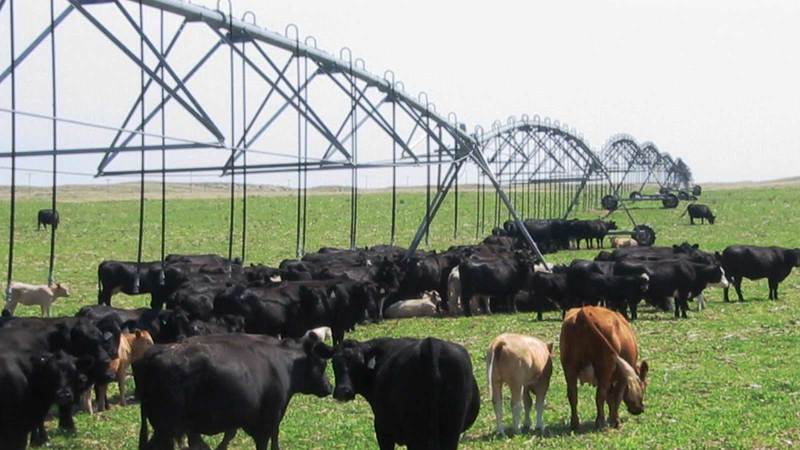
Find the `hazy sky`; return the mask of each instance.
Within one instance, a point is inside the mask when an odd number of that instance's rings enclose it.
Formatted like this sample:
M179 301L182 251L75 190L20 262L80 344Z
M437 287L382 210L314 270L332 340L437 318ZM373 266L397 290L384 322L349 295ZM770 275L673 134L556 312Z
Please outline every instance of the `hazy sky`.
M389 1L365 0L302 0L288 1L232 0L236 16L249 9L256 13L259 25L282 32L287 23L297 23L302 36L313 34L322 48L335 52L347 45L376 74L392 68L409 92L426 91L442 112L454 111L470 130L477 124L487 127L495 120L525 113L552 117L577 128L597 151L610 136L623 131L642 141L653 140L661 150L686 159L698 181L759 180L800 175L800 2L795 0L717 1L662 0L521 1L411 0ZM7 7L0 14L0 54L5 68L8 60L8 26ZM89 38L76 28L59 36L61 45L80 48ZM103 90L104 79L89 78L108 105L117 102L113 89ZM97 156L68 162L66 167L90 171L97 165ZM34 103L25 109L47 112L48 102ZM0 92L2 107L10 105L5 82ZM29 37L36 27L21 23L19 32ZM0 113L0 130L7 134L8 115ZM24 82L33 87L37 82L30 75ZM0 182L8 183L8 171L4 169ZM69 20L88 26L77 15ZM216 1L193 1L215 7ZM104 53L95 55L102 67ZM7 148L7 137L0 137L3 146Z

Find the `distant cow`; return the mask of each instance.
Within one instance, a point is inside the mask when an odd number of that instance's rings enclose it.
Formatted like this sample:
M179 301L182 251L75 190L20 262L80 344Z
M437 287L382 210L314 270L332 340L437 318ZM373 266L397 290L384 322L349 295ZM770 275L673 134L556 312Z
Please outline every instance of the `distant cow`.
M42 209L38 211L37 220L37 231L41 229L43 225L46 231L49 224L53 229L57 229L60 221L59 214L57 210L49 209Z
M42 317L50 317L50 307L58 297L69 297L70 293L67 287L59 283L53 286L43 285L34 285L17 282L13 282L9 285L10 291L10 297L5 307L13 316L16 306L19 304L30 306L40 305Z
M800 267L800 249L790 249L779 247L764 247L736 245L727 247L722 254L722 265L728 278L736 290L739 301L744 301L741 289L742 278L747 278L753 280L767 278L769 285L769 299L778 299L778 286L791 272L794 267ZM724 291L724 300L729 301L729 290L727 287Z
M608 401L610 424L617 429L620 425L619 412L620 401L624 401L630 414L639 415L644 411L644 398L648 365L645 360L637 367L638 346L635 334L627 321L619 313L600 307L587 306L568 311L562 325L560 340L560 351L561 361L567 385L567 392L571 410L570 427L576 431L580 423L577 408L578 397L577 393L578 381L597 386L596 400L597 412L595 427L599 429L606 425L604 406Z
M154 345L153 339L147 331L136 330L134 333L125 332L121 334L117 355L117 358L113 359L110 364L110 368L115 374L119 389L120 405L126 406L127 402L126 395L126 388L127 372L130 365L134 362L142 358L147 349ZM109 409L107 394L108 383L95 384L96 404L96 410L101 411ZM91 401L91 390L87 390L84 395L83 401L84 407L90 414L93 413Z
M707 219L712 226L715 222L715 217L710 209L707 205L699 204L690 204L682 216L688 212L690 219L690 224L694 226L694 219L700 219L703 224Z
M440 295L436 290L423 293L423 297L419 299L411 299L398 301L388 306L383 314L384 318L393 319L417 317L433 317L441 315L442 308Z
M612 248L621 248L634 247L638 247L638 242L634 238L628 237L611 237L611 244Z
M118 292L122 292L128 295L136 295L150 293L152 292L154 283L148 275L151 268L161 269L161 261L151 262L143 262L140 264L133 262L107 260L101 262L98 267L98 304L111 306L111 297Z
M257 449L266 449L270 439L273 449L279 449L279 426L291 398L296 392L324 397L330 394L331 387L325 374L326 362L316 354L316 346L322 345L314 334L309 334L300 340L288 339L281 341L268 336L240 334L226 334L190 338L181 343L153 346L133 366L137 397L141 402L141 424L138 448L173 448L174 441L187 434L190 448L208 448L200 435L226 433L218 448L225 449L240 427L255 441ZM153 436L148 436L148 422L153 426Z
M460 435L473 424L479 412L480 396L469 355L463 347L457 344L432 338L420 339L381 338L363 342L348 340L334 350L326 346L332 356L336 382L334 398L341 401L351 401L358 393L368 401L374 414L374 426L379 449L393 449L396 444L404 445L411 449L430 449L453 450L457 448Z
M530 411L532 406L531 391L536 395L536 429L543 433L544 428L543 417L544 403L552 372L552 344L546 344L537 338L516 334L505 333L498 336L492 341L486 354L487 374L490 395L494 408L496 420L496 431L499 436L504 434L502 407L502 385L508 385L511 393L512 425L512 433L520 432L519 418L524 402L525 417L522 431L531 429Z

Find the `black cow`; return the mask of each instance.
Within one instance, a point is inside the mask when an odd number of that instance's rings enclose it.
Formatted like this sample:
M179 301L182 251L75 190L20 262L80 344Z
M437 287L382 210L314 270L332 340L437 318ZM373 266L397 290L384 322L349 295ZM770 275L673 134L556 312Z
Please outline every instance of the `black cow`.
M192 319L186 312L181 309L177 309L172 311L170 315L165 318L158 336L154 340L159 343L167 343L180 342L187 338L197 336L204 336L214 334L218 334L241 333L245 331L245 322L244 318L240 316L230 315L212 316L204 320Z
M675 306L675 317L687 318L688 300L701 295L704 289L710 285L727 283L723 269L717 264L696 263L684 258L677 258L654 261L621 261L616 264L615 271L620 274L633 275L640 274L643 270L649 275L649 286L646 298L654 305L663 309L668 309L668 298L674 298ZM636 318L636 305L630 304L632 318Z
M148 331L155 342L164 342L161 337L161 331L173 313L171 310L156 310L148 308L141 308L129 310L102 305L90 305L81 308L76 315L78 317L84 317L95 323L110 319L119 324L119 328L131 331L138 329Z
M270 439L273 450L279 449L279 426L291 398L296 392L324 397L331 393L331 386L325 374L326 362L314 351L321 344L313 333L300 340L279 341L272 337L240 334L192 337L181 343L167 346L156 345L147 350L143 358L133 363L137 399L141 401L140 411L141 419L139 442L139 449L173 449L175 440L187 433L190 448L207 448L200 435L226 434L218 449L225 449L240 427L255 441L257 450L265 450ZM148 422L153 426L153 436L148 436Z
M92 384L104 384L114 380L115 375L110 369L109 364L117 355L119 336L107 331L103 332L93 323L85 318L64 317L66 318L10 318L3 321L0 331L0 341L12 348L36 354L41 353L63 351L75 357L84 359L89 362L81 367L88 381L81 391L87 390ZM74 430L75 426L71 407L59 406L59 429ZM47 439L43 421L35 434L38 441L43 442Z
M461 298L470 299L475 295L486 295L491 296L493 301L500 301L508 312L516 312L514 297L525 285L529 276L533 271L534 260L527 254L523 252L489 257L481 256L474 256L466 260L459 265L459 269L461 285ZM468 301L463 301L465 315L470 316L472 312Z
M128 295L135 295L151 293L156 280L152 280L150 274L151 269L161 271L161 262L142 262L140 266L135 262L116 261L107 260L101 262L98 267L98 304L111 306L111 297L118 292L122 292Z
M700 219L701 223L705 223L706 219L712 226L715 222L715 217L711 210L707 205L699 204L690 204L682 216L688 212L690 220L690 224L694 226L694 219Z
M5 342L0 342L0 409L0 449L24 450L27 446L30 433L32 445L42 445L47 441L47 435L43 425L45 417L51 406L55 404L62 408L70 408L81 392L88 387L87 377L83 374L93 362L85 358L78 359L61 351L55 353L43 352L30 352L10 347Z
M727 247L722 254L722 265L728 278L735 288L740 302L744 300L741 290L742 279L747 278L753 280L767 278L769 285L769 299L778 299L778 286L791 272L794 267L800 267L800 249L790 249L779 247L764 247L736 245ZM729 291L728 287L724 291L724 300L729 301Z
M334 350L326 346L328 353L324 356L332 356L336 382L334 398L341 401L351 401L357 393L365 398L373 410L376 436L380 450L393 449L396 444L406 445L409 450L424 449L437 449L448 450L457 448L460 435L472 426L479 412L480 396L469 355L463 347L457 344L432 338L420 340L407 338L403 339L380 338L360 343L348 340Z
M566 273L555 271L553 273L543 272L536 272L530 277L529 286L532 294L533 309L537 314L537 320L541 321L543 312L558 309L562 310L562 315L570 307L567 301L569 292Z
M41 229L43 225L46 231L49 224L53 229L57 229L60 221L59 214L57 210L49 209L42 209L38 211L37 218L37 231Z

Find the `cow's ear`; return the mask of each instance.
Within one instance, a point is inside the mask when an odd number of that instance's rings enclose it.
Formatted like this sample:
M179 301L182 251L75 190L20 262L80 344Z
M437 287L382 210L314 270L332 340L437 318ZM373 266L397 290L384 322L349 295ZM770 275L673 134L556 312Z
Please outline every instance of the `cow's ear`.
M694 249L699 249L699 244L695 243L697 244L692 245L691 247Z
M47 353L40 353L42 354L32 355L30 358L31 362L35 368L40 368L47 364L47 363L53 356L53 354L45 352Z
M366 367L371 370L374 370L376 366L376 357L375 355L371 355L366 361Z
M553 343L548 343L547 346L549 352L552 356L554 345Z
M646 378L649 370L649 366L646 360L641 363L639 370L639 377L642 382L646 383Z

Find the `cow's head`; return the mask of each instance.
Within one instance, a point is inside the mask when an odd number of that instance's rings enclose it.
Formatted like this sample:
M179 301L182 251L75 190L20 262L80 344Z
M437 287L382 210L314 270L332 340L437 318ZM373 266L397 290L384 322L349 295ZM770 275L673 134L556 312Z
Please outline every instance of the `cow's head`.
M67 406L72 404L79 393L88 388L90 384L87 377L84 373L88 371L93 363L89 357L76 358L60 351L54 354L48 353L32 356L31 361L33 369L30 379L30 383L32 390L43 397L53 398L54 402L60 406Z
M357 392L362 392L368 384L376 365L376 355L371 346L351 340L346 340L334 349L327 346L317 348L323 358L329 355L332 359L336 385L332 396L337 400L342 401L353 401Z
M795 248L797 249L790 250L789 253L794 256L793 257L793 261L790 261L794 267L800 267L800 248Z
M57 283L56 285L51 288L54 298L63 297L70 297L70 293L68 287L65 285L60 284L62 283Z
M638 415L644 412L644 397L647 385L647 376L649 369L648 363L644 360L636 370L635 368L617 354L616 358L618 370L622 373L625 385L625 390L623 394L623 399L629 412L634 415Z
M617 230L618 228L618 227L615 221L611 221L606 224L606 229L610 231L613 230Z
M357 306L361 310L366 312L367 319L377 322L382 319L382 313L381 308L383 297L380 293L380 288L376 283L370 282L355 283L353 291Z
M709 223L713 225L715 222L716 217L711 213L709 211L709 216L707 218L709 222Z
M297 392L310 395L314 395L318 397L325 397L331 394L332 389L326 374L327 359L331 356L331 349L324 344L315 333L308 332L298 342L302 347L303 357L298 360L296 364L298 364L292 374L292 388Z
M139 360L143 356L147 349L154 345L154 342L149 332L145 330L135 330L135 332L126 336L128 340L130 349L130 360L131 362Z

